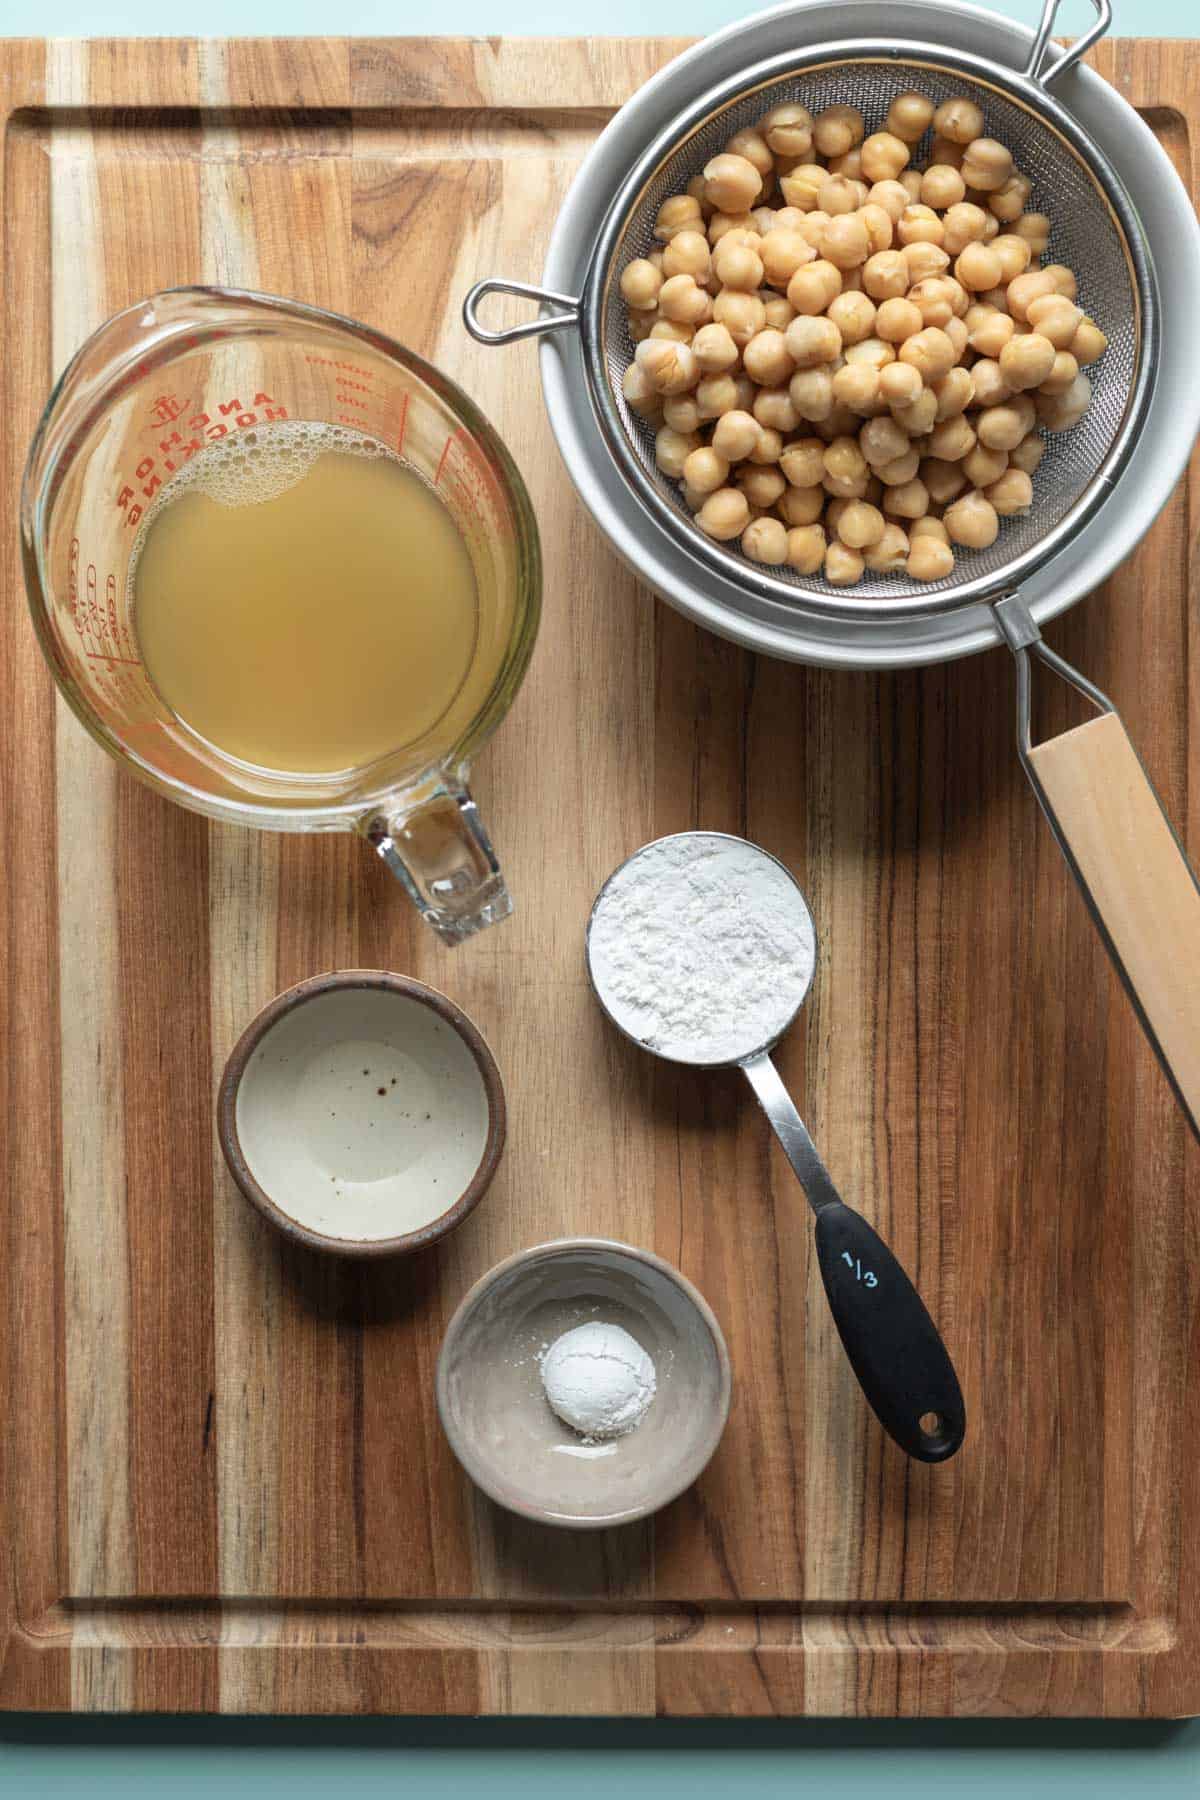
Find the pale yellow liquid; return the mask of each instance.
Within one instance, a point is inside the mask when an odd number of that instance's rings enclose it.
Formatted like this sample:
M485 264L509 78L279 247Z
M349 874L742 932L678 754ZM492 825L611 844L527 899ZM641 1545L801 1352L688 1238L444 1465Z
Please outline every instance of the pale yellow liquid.
M136 632L147 673L166 705L190 728L228 755L271 770L310 774L353 770L428 736L455 706L473 663L478 623L477 591L469 554L448 511L425 481L371 440L339 428L280 424L247 435L250 443L204 450L164 490L143 531L131 578Z

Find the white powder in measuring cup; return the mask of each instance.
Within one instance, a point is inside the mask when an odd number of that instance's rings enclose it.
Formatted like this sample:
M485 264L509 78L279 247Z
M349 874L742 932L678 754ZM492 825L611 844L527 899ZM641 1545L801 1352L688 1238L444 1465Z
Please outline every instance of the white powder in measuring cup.
M649 844L617 872L603 892L589 930L589 958L594 982L606 1006L620 1025L652 1051L683 1062L730 1063L769 1043L784 1029L809 988L815 964L815 935L809 908L789 875L766 853L746 841L705 833L691 833Z

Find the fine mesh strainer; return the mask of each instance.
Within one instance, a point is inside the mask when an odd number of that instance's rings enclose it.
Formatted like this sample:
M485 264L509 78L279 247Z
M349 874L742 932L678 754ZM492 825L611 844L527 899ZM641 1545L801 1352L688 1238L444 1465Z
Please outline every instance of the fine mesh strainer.
M647 142L619 184L598 232L578 298L503 280L481 281L466 298L463 317L472 335L488 345L577 328L593 421L651 542L664 533L694 571L697 588L738 594L746 609L845 621L891 619L898 642L926 631L932 616L982 601L1017 659L1018 748L1027 773L1194 1128L1200 1108L1200 892L1110 701L1047 647L1020 591L1021 583L1076 541L1125 470L1153 399L1161 329L1155 268L1135 209L1111 161L1051 92L1112 20L1108 0L1093 0L1098 22L1065 53L1051 51L1050 38L1059 0L1047 0L1023 69L962 48L954 8L923 7L930 30L899 44L875 36L803 44L805 6L794 8L799 48L774 51L709 85ZM1030 205L1051 218L1050 256L1077 271L1081 302L1110 340L1105 356L1088 371L1095 392L1088 413L1072 431L1049 435L1028 516L1005 520L991 550L959 552L951 579L923 586L900 576L869 576L851 589L833 587L821 578L769 571L698 531L675 484L655 469L652 433L626 408L619 384L633 354L618 286L622 269L651 246L657 206L688 183L733 134L784 101L800 100L813 112L839 100L859 107L869 130L881 128L891 96L910 87L938 100L961 93L981 104L987 133L1003 141L1034 185ZM1030 655L1053 667L1093 703L1100 716L1046 744L1031 744ZM491 292L517 293L541 302L541 316L503 331L489 331L479 320L479 304ZM747 43L758 35L753 19L745 27Z

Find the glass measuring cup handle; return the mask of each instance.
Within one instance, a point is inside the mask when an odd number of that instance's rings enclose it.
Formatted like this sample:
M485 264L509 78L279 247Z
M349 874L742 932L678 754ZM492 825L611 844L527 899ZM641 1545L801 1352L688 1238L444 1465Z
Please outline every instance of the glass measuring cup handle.
M909 1457L929 1463L947 1460L961 1447L965 1434L965 1406L954 1366L921 1297L893 1253L865 1219L842 1201L811 1137L768 1054L764 1053L741 1065L816 1214L815 1240L822 1281L839 1337L862 1391L884 1428Z
M373 811L360 822L362 833L398 879L420 913L446 943L457 944L482 929L507 917L514 908L493 848L468 787L456 780L444 777L433 793L414 804Z

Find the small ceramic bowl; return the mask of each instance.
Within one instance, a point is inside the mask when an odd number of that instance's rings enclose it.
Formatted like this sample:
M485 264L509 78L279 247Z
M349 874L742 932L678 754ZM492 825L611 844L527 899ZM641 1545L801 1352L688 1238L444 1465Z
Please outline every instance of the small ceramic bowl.
M359 1257L393 1255L424 1248L458 1226L479 1202L494 1176L505 1141L505 1095L496 1062L478 1030L451 1000L416 980L381 971L350 970L316 976L280 994L256 1016L237 1043L225 1068L218 1095L218 1133L228 1166L242 1192L282 1233L312 1248Z
M606 1528L644 1518L672 1501L698 1477L717 1447L728 1416L731 1393L730 1362L721 1329L703 1297L676 1269L649 1252L602 1239L572 1238L532 1247L500 1263L469 1290L447 1328L437 1369L437 1404L450 1445L472 1479L501 1506L538 1522L581 1529ZM648 1351L656 1366L657 1392L641 1425L625 1436L589 1444L556 1417L544 1396L540 1357L561 1333L592 1319L621 1325Z

